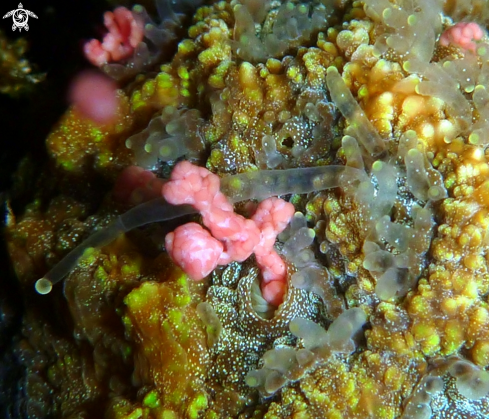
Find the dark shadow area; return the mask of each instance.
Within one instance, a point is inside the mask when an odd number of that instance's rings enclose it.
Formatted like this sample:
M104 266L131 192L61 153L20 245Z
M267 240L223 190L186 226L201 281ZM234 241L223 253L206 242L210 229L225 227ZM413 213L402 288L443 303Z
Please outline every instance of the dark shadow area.
M66 2L58 0L46 1L27 0L22 2L24 8L36 14L39 19L29 18L29 31L12 31L12 18L0 19L0 28L9 41L13 41L21 37L27 40L29 48L24 57L31 63L34 73L45 73L45 80L34 85L31 91L17 97L0 94L0 204L2 230L6 221L7 208L5 202L8 198L15 207L23 208L32 194L35 182L47 160L44 142L48 133L67 107L66 96L67 86L72 78L80 69L89 67L82 54L83 40L98 36L102 31L103 12L112 6L101 0L89 0ZM24 370L18 366L14 347L20 336L23 308L20 288L11 267L3 237L0 237L0 394L0 418L21 418L25 413L22 403L24 391ZM19 0L2 2L0 13L2 17L11 10L17 8ZM17 187L12 190L13 176L20 164L24 165L26 177L17 178Z

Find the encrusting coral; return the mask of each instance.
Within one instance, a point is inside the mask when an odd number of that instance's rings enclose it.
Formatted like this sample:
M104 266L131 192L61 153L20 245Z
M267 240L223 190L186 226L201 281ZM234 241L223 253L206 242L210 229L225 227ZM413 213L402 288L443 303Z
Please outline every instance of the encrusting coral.
M214 2L196 9L184 35L175 32L186 17L164 0L157 1L162 23L156 24L141 6L109 14L109 35L86 50L103 72L120 83L109 119L95 120L81 110L91 97L78 99L46 140L50 161L38 182L38 193L22 213L9 212L6 236L12 262L24 294L26 311L16 354L24 368L22 415L41 417L173 418L375 418L380 419L485 418L489 401L489 279L488 268L489 188L488 139L489 9L482 1L334 0L288 1L229 0ZM185 251L186 242L200 253L211 250L219 262L193 272L195 256ZM278 299L266 295L266 269L281 265ZM274 220L274 204L286 205L287 216ZM262 238L248 246L245 224ZM247 245L246 257L235 256L237 243ZM174 183L179 175L192 177L190 184ZM278 265L259 260L266 252ZM194 185L212 183L212 193ZM168 189L185 197L173 201ZM265 223L285 224L267 231ZM126 24L133 22L133 39Z
M10 95L13 97L18 97L32 89L35 84L40 82L45 78L45 74L33 73L33 65L24 57L28 47L27 42L24 38L20 38L14 41L9 40L1 30L0 32L0 93Z

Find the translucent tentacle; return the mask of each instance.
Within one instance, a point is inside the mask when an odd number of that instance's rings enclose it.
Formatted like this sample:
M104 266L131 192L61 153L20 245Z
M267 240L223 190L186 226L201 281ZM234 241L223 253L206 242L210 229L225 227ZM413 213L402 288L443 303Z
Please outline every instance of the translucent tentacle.
M255 199L262 200L274 196L290 194L300 194L337 187L341 184L340 175L345 175L351 179L360 179L366 172L351 167L336 165L325 166L306 168L299 168L283 170L268 170L244 173L242 174L224 177L221 181L221 190L233 203L250 199Z
M59 262L42 278L35 282L35 290L40 294L46 294L50 292L53 285L59 282L75 268L79 260L88 249L103 246L109 243L115 239L121 234L146 224L157 222L170 220L185 215L198 212L190 206L176 206L169 204L162 198L158 198L137 206L133 208L121 215L113 222L107 226L89 236L86 240L72 250Z

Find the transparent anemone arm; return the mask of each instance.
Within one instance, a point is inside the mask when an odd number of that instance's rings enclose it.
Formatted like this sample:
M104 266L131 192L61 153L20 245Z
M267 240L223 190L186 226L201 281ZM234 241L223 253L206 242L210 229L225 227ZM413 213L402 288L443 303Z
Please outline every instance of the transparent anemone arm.
M146 224L174 219L188 214L192 214L197 212L193 207L186 205L175 206L167 203L164 198L158 198L137 206L133 208L121 215L112 223L89 236L86 240L72 250L59 262L42 278L35 282L35 287L36 291L41 294L46 294L50 292L53 285L59 282L75 268L79 260L88 249L97 247L101 247L108 244L117 238L121 234Z
M323 166L306 168L298 168L282 170L266 170L249 172L230 176L226 176L221 179L221 191L234 203L241 201L252 199L262 200L270 197L291 194L302 194L322 190L334 188L340 186L346 175L347 179L362 179L365 175L365 171L351 167L338 165Z

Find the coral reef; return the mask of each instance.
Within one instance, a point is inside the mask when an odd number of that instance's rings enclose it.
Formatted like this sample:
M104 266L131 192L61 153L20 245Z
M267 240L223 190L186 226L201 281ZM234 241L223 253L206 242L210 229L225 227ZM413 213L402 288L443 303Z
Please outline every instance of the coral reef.
M24 390L18 409L21 417L190 418L287 418L376 419L485 418L489 401L489 265L488 94L489 44L484 30L489 22L489 9L483 1L402 0L216 1L196 9L184 35L175 32L185 17L167 1L157 0L161 21L158 25L141 6L134 6L131 16L144 22L143 38L129 53L100 68L119 83L111 120L95 121L70 108L46 140L49 159L30 203L22 211L9 209L5 237L24 300L25 311L14 355L25 370L18 383ZM259 254L207 270L194 282L170 257L175 253L167 234L190 225L186 238L191 245L211 233L222 246L212 249L219 258L232 240L208 222L210 215L152 198L176 184L166 183L175 168L193 168L220 180L219 202L240 221L254 217L261 200L277 195L296 210L286 230L269 237L273 253L287 270L278 308L262 292ZM177 44L173 57L169 54L171 42Z
M24 56L27 50L27 42L24 38L20 38L14 41L9 40L0 30L0 93L10 95L13 97L17 97L28 92L34 84L38 83L44 79L45 74L33 73L33 66Z

